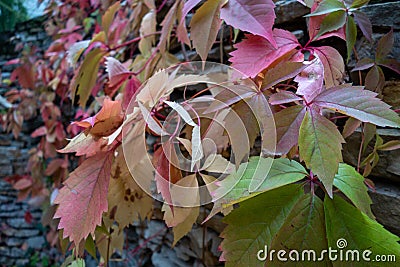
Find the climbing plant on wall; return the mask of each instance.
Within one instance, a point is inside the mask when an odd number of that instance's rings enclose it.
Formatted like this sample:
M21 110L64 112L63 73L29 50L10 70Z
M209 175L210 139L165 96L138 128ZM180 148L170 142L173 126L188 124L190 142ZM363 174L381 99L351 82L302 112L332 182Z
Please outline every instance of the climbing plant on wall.
M61 235L51 235L53 244L60 242L62 249L75 251L68 261L81 257L85 249L95 257L97 247L101 262L108 262L114 250L122 250L124 229L137 220L151 219L154 198L163 201L164 222L173 229L175 243L191 230L199 215L199 206L212 201L213 207L206 220L220 212L225 215L221 259L228 266L262 266L267 261L276 266L283 261L304 261L320 266L340 266L343 260L334 261L323 254L331 248L372 252L361 260L363 266L376 266L372 261L376 255L400 255L399 238L383 228L371 213L368 188L374 186L367 177L378 160L376 150L398 149L399 141L384 143L376 133L376 126L400 128L400 116L379 98L385 79L383 69L389 69L400 74L399 62L387 57L395 41L391 30L378 41L375 60L358 58L354 47L358 28L368 41L372 39L372 26L367 16L359 10L369 1L311 0L300 2L309 8L307 42L301 44L292 32L274 26L275 14L273 0L245 0L133 1L65 0L49 2L46 30L54 39L43 58L38 57L33 47L26 47L20 58L8 63L17 65L10 79L20 86L7 92L8 101L14 104L2 118L4 128L18 135L24 120L40 115L43 124L31 134L41 140L37 148L31 150L27 175L13 180L22 197L39 198L54 221L47 223ZM342 144L358 127L367 139L363 139L357 166L350 166L342 161ZM229 56L230 67L206 62L210 50L217 45L223 48L224 42L233 46ZM360 72L369 69L365 78L352 82L344 67L354 53L357 63L353 71ZM344 57L333 47L321 44L321 40L335 37L343 40L348 51ZM376 134L375 151L365 158L363 151ZM195 51L202 62L176 63L189 60L189 51ZM271 251L284 251L277 256L260 257L265 246ZM171 53L182 49L182 60ZM298 254L303 250L313 250L316 254ZM337 126L345 120L344 128ZM254 150L257 155L249 157Z

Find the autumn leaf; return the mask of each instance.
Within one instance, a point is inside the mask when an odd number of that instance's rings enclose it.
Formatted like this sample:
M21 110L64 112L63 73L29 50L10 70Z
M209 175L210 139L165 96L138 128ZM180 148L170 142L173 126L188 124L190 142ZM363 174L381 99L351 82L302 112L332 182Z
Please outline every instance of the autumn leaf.
M394 111L390 109L390 106L379 99L376 93L358 87L346 86L339 86L325 91L316 97L313 102L321 107L332 109L343 114L345 114L364 122L369 122L381 126L400 127L400 118Z
M241 42L233 46L237 49L229 54L233 56L228 60L232 62L232 66L238 70L246 76L255 77L258 73L267 68L277 60L293 50L300 45L294 35L288 31L277 29L273 29L273 36L276 42L277 48L276 48L268 41L264 37L247 34L245 39Z
M292 147L298 144L299 130L305 114L306 109L303 107L298 105L294 105L296 106L289 107L278 112L274 114L274 116L276 127L277 138L276 153L279 154L287 154Z
M353 10L354 20L357 24L365 37L371 44L372 42L372 25L370 20L366 14L360 11L356 10L354 12Z
M88 99L95 84L97 79L100 62L103 56L107 53L100 48L95 48L89 52L85 57L82 64L78 70L75 74L70 86L71 96L72 94L72 101L74 101L75 95L79 95L79 103L81 107L85 107Z
M122 152L122 148L118 150L118 156L116 157L112 166L110 184L108 194L108 202L109 206L108 215L117 222L120 230L124 229L127 226L136 221L142 220L150 217L152 209L153 199L136 183L129 170ZM150 191L150 188L146 189Z
M314 40L314 41L333 36L336 36L346 41L344 26L336 30L327 30L331 32L321 32L322 23L325 21L325 29L322 30L326 31L328 26L336 26L333 24L340 22L343 26L346 20L346 15L347 14L343 13L346 8L343 3L337 0L326 0L319 3L315 2L311 9L312 13L308 15L309 19L308 29L310 40ZM326 17L331 14L328 13L333 14L326 21ZM339 12L341 16L337 16L337 13L332 12ZM317 35L320 34L320 36Z
M196 221L199 214L199 209L200 199L197 179L195 174L184 177L175 184L171 186L171 195L174 205L176 205L173 210L166 204L163 205L164 219L168 227L173 227L174 239L173 246L185 235L190 231L193 225Z
M78 122L73 122L73 124L86 128L90 128L89 133L95 136L108 136L118 128L122 123L123 119L121 101L114 101L107 97L103 100L103 106L97 114L93 116Z
M90 234L94 234L96 226L101 224L102 214L108 210L107 195L109 183L113 153L110 152L106 153L98 153L94 156L87 159L77 168L70 174L68 179L64 183L64 187L60 189L54 203L59 205L53 218L61 218L57 229L63 229L63 238L69 237L70 241L74 242L76 246Z
M276 42L274 38L272 29L274 22L276 16L274 11L275 3L271 0L257 0L253 1L239 0L230 0L221 8L221 17L227 24L232 26L243 31L247 31L253 34L261 36L268 40L272 45L274 47L276 47Z
M191 33L190 37L193 42L193 46L204 62L207 58L208 53L215 41L220 27L221 23L219 16L221 6L220 1L216 0L209 0L204 3L195 13L190 23Z
M57 150L57 152L62 153L76 153L76 156L81 156L85 155L88 157L92 156L99 152L104 151L106 150L107 142L105 139L101 138L97 138L90 134L84 133L86 132L82 132L76 136L72 139L70 141L63 149Z
M109 80L109 86L112 88L116 88L117 90L119 86L133 74L133 72L129 71L123 64L116 59L112 57L106 57L106 61L105 66L106 64L106 70L108 74Z
M324 77L324 68L322 62L317 58L312 61L308 67L307 67L295 77L294 81L298 83L298 87L296 93L303 96L306 101L309 102L320 93L324 89L323 85Z
M344 62L342 57L338 51L334 48L329 46L314 47L314 51L320 60L323 66L323 70L325 85L327 89L331 87L336 86L342 83L344 76Z
M120 3L118 0L117 2L110 6L107 10L102 17L102 27L105 33L108 34L109 29L112 22L116 13L120 8Z
M155 178L156 183L158 191L162 196L167 204L169 204L172 210L173 202L170 190L171 185L177 182L182 179L182 174L181 170L177 167L179 164L174 145L171 141L167 141L154 152L153 163L156 169Z
M335 125L330 121L321 115L315 110L312 108L307 110L300 128L299 137L298 141L299 145L300 158L305 161L307 166L323 183L328 194L332 197L332 188L334 177L337 172L339 164L342 160L342 155L341 153L342 145L345 141Z

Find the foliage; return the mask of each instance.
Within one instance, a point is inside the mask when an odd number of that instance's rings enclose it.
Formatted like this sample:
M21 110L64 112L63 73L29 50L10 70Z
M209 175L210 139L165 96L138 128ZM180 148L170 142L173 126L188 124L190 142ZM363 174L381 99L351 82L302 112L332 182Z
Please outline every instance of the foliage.
M9 0L5 1L3 0L1 1L0 2L0 32L9 31L13 30L15 26L16 23L25 21L27 18L27 12L26 7L22 4L24 4L24 1L20 0Z
M375 60L359 59L353 72L371 68L364 82L365 86L351 84L345 73L345 64L352 55L358 26L367 39L371 41L372 27L368 19L360 10L368 1L341 1L337 0L305 1L310 10L308 27L309 41L302 45L291 32L274 27L274 3L269 0L243 1L239 0L175 1L128 1L64 0L50 2L48 8L51 15L46 30L55 39L43 58L37 58L33 48L24 50L22 57L9 63L18 64L11 78L22 88L10 90L6 96L13 105L2 119L4 127L18 136L23 121L35 116L38 110L44 124L31 134L41 140L37 148L32 150L28 167L29 175L15 178L14 187L20 190L20 196L40 199L62 234L60 244L63 249L74 249L76 255L81 256L85 248L92 255L96 245L103 262L109 261L113 251L122 249L124 228L135 221L152 217L152 199L146 194L151 191L151 182L142 184L143 178L154 181L157 198L163 200L164 221L174 232L174 244L191 229L199 214L199 206L205 194L215 205L207 219L219 211L228 214L225 221L228 225L222 234L222 259L229 266L253 266L264 265L255 256L264 245L274 249L313 249L320 252L343 238L350 241L351 248L369 248L376 254L389 252L400 257L398 238L385 230L373 218L365 178L378 161L377 151L399 148L397 141L385 143L377 136L374 151L355 168L342 162L342 144L361 124L365 141L362 145L364 149L375 135L375 126L400 128L400 116L379 98L384 78L375 79L383 76L382 65L399 73L399 62L386 58L393 44L393 30L379 41ZM206 60L218 37L223 35L221 27L247 32L242 40L234 44L229 60L237 70L235 83L226 84L224 91L211 84L211 74L178 74L178 69L165 69L180 61L171 53L180 44L185 58L192 45L202 60ZM318 40L337 36L346 42L347 57L343 58L334 47L320 46ZM187 99L186 88L179 102L172 96L175 88L204 83L206 88ZM261 141L261 149L256 156L248 158L257 139ZM348 118L343 131L338 128L336 114ZM194 13L188 30L185 20L190 11ZM82 261L70 257L68 261L74 265L83 265ZM150 145L143 140L151 135L156 142ZM209 139L215 143L215 150L209 149ZM171 117L179 122L167 124ZM183 161L179 157L182 153L188 157ZM219 37L220 47L226 40ZM198 190L203 184L207 191ZM358 172L365 165L363 175ZM324 266L333 265L326 260Z

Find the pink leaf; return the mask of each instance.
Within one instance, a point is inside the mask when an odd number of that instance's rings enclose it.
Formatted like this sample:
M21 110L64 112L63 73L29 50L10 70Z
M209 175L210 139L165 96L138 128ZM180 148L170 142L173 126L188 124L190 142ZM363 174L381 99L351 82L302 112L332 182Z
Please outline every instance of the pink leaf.
M227 4L221 9L221 19L225 20L227 24L239 29L243 31L247 31L253 34L261 36L268 40L273 46L273 47L277 48L277 44L274 38L272 29L274 22L276 16L275 15L274 8L275 6L272 0L229 0Z
M123 110L125 110L127 109L130 102L135 96L138 92L139 87L140 89L141 83L135 76L132 76L127 83L124 90L122 105Z
M317 58L306 68L297 76L295 77L294 81L298 83L298 88L296 94L303 95L306 101L309 102L323 90L324 69L321 61Z
M134 74L128 70L123 64L116 59L112 57L106 57L106 71L108 72L110 87L114 87L119 85L124 81L131 75Z
M276 124L277 142L276 150L276 154L287 154L293 146L294 146L298 143L299 129L303 120L304 116L306 112L306 109L299 105L295 105L282 110L274 114Z
M102 218L102 214L108 210L107 196L113 153L100 153L82 162L80 166L71 173L69 177L64 183L65 186L60 190L54 202L56 204L60 204L53 218L61 218L57 229L64 229L63 234L64 238L69 237L71 241L77 245L90 234L93 234L97 225L101 225Z
M354 11L353 13L355 21L361 30L366 39L371 43L372 43L372 26L371 22L366 14L362 12L358 11Z
M309 17L309 25L308 23L309 34L310 40L313 40L317 35L319 33L322 22L327 15L328 14L324 14L322 15ZM344 40L346 40L345 33L345 26L344 26L339 29L331 32L326 33L319 37L314 40L315 41L334 36L338 37ZM311 12L314 12L318 6L317 1L311 9Z
M33 136L33 138L41 136L46 135L47 131L46 127L44 126L42 126L40 127L34 131L31 135L32 138Z
M179 19L179 23L176 30L176 33L179 41L186 44L190 47L190 39L189 41L186 25L185 18L187 15L201 0L190 0L186 2L185 2L181 12L181 16Z
M324 73L324 78L326 87L329 88L338 85L342 83L345 69L344 68L344 62L342 57L338 51L332 47L328 46L324 46L315 48L315 52L321 61L323 65Z
M273 34L278 48L274 48L271 43L262 37L248 34L244 40L234 46L237 49L229 54L233 57L229 60L232 62L232 66L247 76L254 77L260 72L269 66L275 61L300 45L294 35L288 31L277 29L273 29Z
M289 91L282 91L275 94L271 95L269 99L269 103L272 105L276 105L288 103L296 101L302 100L302 98L293 93Z
M314 104L324 108L328 108L357 119L364 122L368 122L380 126L385 127L387 126L400 128L400 117L394 111L390 109L390 106L375 96L378 94L361 88L363 87L349 86L343 85L326 90L319 95L313 100Z

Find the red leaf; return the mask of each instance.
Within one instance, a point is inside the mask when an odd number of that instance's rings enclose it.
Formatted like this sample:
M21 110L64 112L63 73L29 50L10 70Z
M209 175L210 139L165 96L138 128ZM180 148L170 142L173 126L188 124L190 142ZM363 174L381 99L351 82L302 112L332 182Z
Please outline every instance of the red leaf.
M32 136L33 138L41 136L46 135L47 131L46 127L44 126L42 126L38 128L31 134L31 138Z
M141 82L134 76L132 76L127 83L124 90L122 105L123 110L125 110L127 109L130 102L137 92L141 85Z
M65 187L61 188L54 202L56 204L60 204L53 218L61 218L57 229L63 229L63 238L69 237L70 241L74 242L76 246L90 234L94 234L96 226L101 224L102 218L102 214L108 210L107 195L112 162L113 158L113 153L98 153L98 154L86 160L76 169L71 173L69 177L64 183Z
M227 4L221 9L221 19L225 20L227 24L239 29L243 31L247 31L253 34L261 36L268 40L275 48L277 48L277 44L274 38L272 28L275 20L274 3L272 0L229 0Z
M400 62L395 59L382 59L384 60L380 60L378 64L382 66L386 67L394 71L399 74L400 74Z
M309 32L310 40L312 40L316 37L320 30L321 25L324 19L328 14L323 14L325 15L315 16L309 17L309 23L308 28ZM338 37L344 40L346 40L345 35L345 26L344 26L339 29L331 32L326 33L319 37L315 40L314 41L334 36ZM311 13L315 11L318 5L316 1L314 5L311 9Z
M376 52L376 61L382 60L383 59L389 54L393 47L394 42L393 27L388 33L383 36L382 37L378 42Z
M324 77L326 87L329 88L341 84L343 80L344 72L344 62L342 57L338 51L334 48L329 46L324 46L316 48L314 50L318 57L321 61L323 65Z
M355 21L361 30L366 39L371 43L372 43L372 25L370 20L366 14L362 12L358 11L354 11L353 13Z
M278 48L274 48L271 43L262 37L248 34L244 40L234 46L237 49L229 54L233 57L229 60L232 62L232 66L247 76L254 77L261 71L269 66L275 61L300 45L294 35L288 31L278 29L274 29L273 34Z
M112 57L106 57L106 71L108 72L109 82L109 86L113 88L118 87L122 84L122 82L126 80L129 76L133 74L133 72L129 71L123 64L116 59Z
M269 98L269 102L271 105L275 105L284 104L296 101L299 101L303 99L290 91L281 91L270 96Z
M34 70L32 66L28 64L26 64L16 68L12 73L10 79L12 81L18 80L19 84L24 88L29 89L34 89L35 85L35 81L36 79Z
M29 224L31 224L33 220L33 218L32 214L28 211L26 211L24 215L25 222Z
M182 178L182 174L180 170L176 167L178 163L176 154L174 153L175 149L173 144L169 142L166 142L154 152L153 163L156 166L155 179L158 191L162 196L166 202L170 205L171 209L173 209L172 203L172 199L170 191L170 187L171 183L175 183Z

